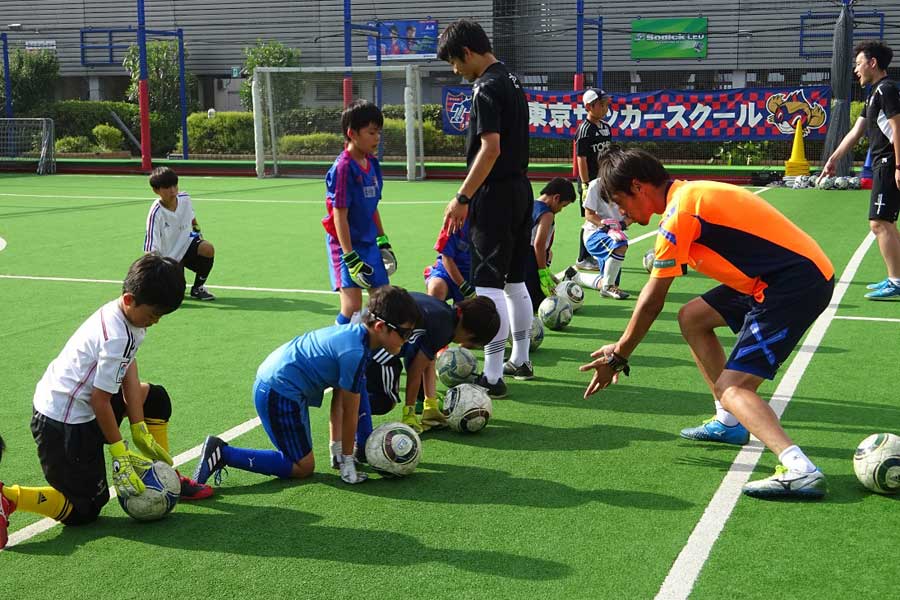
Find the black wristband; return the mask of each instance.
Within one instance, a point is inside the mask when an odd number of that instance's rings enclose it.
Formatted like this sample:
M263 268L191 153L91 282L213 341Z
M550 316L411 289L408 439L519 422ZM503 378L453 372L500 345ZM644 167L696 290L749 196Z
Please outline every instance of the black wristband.
M466 205L467 205L471 202L471 198L462 193L456 193L455 198L459 204Z
M623 372L626 376L630 376L630 369L628 359L617 353L613 352L609 358L607 363L615 373Z

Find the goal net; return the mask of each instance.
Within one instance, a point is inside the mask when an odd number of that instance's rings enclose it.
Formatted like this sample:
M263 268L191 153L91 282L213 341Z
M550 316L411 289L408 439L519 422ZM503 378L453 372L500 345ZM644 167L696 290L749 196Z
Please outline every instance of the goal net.
M252 82L256 166L257 177L310 176L321 177L344 147L344 135L340 126L345 75L352 79L352 99L367 99L379 105L385 118L379 154L384 174L414 180L424 178L424 153L421 76L415 65L388 65L382 66L332 67L256 67Z
M0 170L10 170L21 171L34 169L39 175L55 173L56 169L54 150L55 141L53 120L45 118L15 118L11 119L0 119Z

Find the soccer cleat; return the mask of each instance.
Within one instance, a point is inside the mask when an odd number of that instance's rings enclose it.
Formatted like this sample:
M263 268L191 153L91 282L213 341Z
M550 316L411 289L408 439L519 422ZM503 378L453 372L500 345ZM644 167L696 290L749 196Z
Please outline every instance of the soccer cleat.
M201 484L179 473L179 477L181 486L180 497L180 501L189 501L202 500L211 497L214 492L212 487L206 484Z
M447 427L448 423L447 416L439 410L434 408L425 408L422 414L421 420L422 426L426 426L432 429L438 429Z
M562 275L562 280L567 281L574 280L578 273L578 272L574 265L566 268Z
M630 294L622 290L616 285L611 285L607 286L602 286L600 290L600 295L606 297L621 300L629 298Z
M16 505L5 497L2 493L4 483L0 482L0 549L5 548L8 541L8 536L9 516L16 510Z
M869 290L876 290L880 289L889 283L889 279L886 278L878 282L869 284L865 287Z
M701 425L696 427L683 429L680 433L682 438L700 441L712 441L742 446L749 442L749 433L745 427L739 423L734 426L727 426L722 423L713 417L704 421Z
M504 375L511 375L517 380L529 380L534 378L534 372L532 364L530 361L524 361L521 365L517 366L510 361L506 361L503 366L503 371Z
M777 465L775 474L765 479L749 482L743 486L742 490L744 494L755 498L770 499L789 498L820 499L825 496L827 489L826 479L823 473L817 469L810 473L806 473L790 470L782 465Z
M226 442L215 436L209 435L205 440L201 449L200 460L193 474L193 478L197 484L204 484L213 475L217 484L220 483L222 470L225 466L222 452L222 448L228 445Z
M342 457L341 455L336 455L332 454L330 458L330 464L331 468L335 470L339 470L341 465Z
M599 271L600 269L599 264L595 258L591 257L580 261L576 262L575 266L578 270L591 271Z
M889 300L900 299L900 286L890 281L888 281L885 285L866 294L865 297L872 300Z
M205 288L205 286L199 286L191 289L190 293L190 297L197 300L204 301L210 301L215 300L216 297Z
M491 398L498 399L506 397L507 393L507 387L502 377L492 384L487 381L486 377L483 373L475 382L475 384L487 390L488 394Z

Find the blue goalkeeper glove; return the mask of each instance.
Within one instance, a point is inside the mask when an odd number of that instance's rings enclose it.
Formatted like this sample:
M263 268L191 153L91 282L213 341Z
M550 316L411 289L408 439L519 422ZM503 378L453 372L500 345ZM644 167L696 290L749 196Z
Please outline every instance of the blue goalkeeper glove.
M108 447L111 457L113 483L118 495L122 497L128 497L140 495L146 490L140 475L152 466L151 462L145 458L129 450L124 440L120 440Z
M555 295L555 290L556 282L552 273L551 272L549 266L542 269L538 269L538 273L541 289L545 296L549 297L550 296Z
M131 433L134 444L140 452L150 460L158 460L166 463L172 467L173 461L170 455L153 437L149 431L145 422L141 421L130 425Z
M459 285L459 290L466 300L467 299L475 298L477 296L475 288L469 282L464 280L462 284Z
M376 242L380 251L383 263L389 277L396 272L398 264L397 262L397 258L386 235L381 235L376 238Z
M369 289L372 287L372 280L374 273L373 267L361 260L357 252L353 250L342 255L342 259L347 267L353 282L362 288Z

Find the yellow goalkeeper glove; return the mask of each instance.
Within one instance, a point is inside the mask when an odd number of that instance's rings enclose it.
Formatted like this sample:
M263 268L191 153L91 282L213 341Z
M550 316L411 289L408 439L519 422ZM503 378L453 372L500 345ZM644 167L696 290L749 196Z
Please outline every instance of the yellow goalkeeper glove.
M549 297L555 294L555 290L556 282L548 266L542 269L538 269L538 273L541 289L545 296Z
M145 422L142 421L137 423L131 424L131 433L134 444L140 452L150 460L157 460L165 462L171 466L173 465L173 461L170 455L153 437L149 431Z
M152 463L145 458L129 450L124 440L120 440L108 446L111 457L113 483L118 495L125 497L137 496L145 492L145 486L139 475L151 467Z

